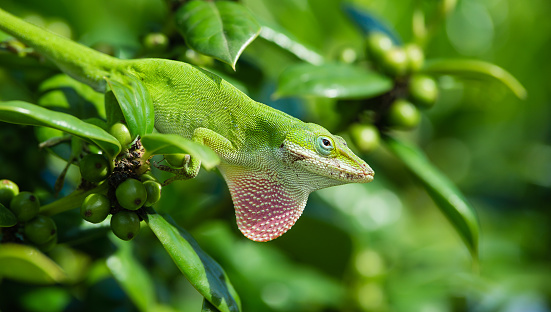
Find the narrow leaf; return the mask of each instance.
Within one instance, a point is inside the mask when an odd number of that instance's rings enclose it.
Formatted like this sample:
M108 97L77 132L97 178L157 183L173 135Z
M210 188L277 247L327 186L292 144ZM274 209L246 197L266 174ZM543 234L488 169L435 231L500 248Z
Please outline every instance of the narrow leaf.
M219 310L212 304L207 300L205 298L203 301L202 308L201 312L219 312Z
M119 104L129 129L133 137L138 135L142 136L153 132L154 126L154 111L152 101L149 93L145 86L141 80L132 75L126 75L125 77L128 81L121 82L105 78L114 94Z
M65 74L58 74L42 82L39 87L41 94L37 104L41 106L70 114L78 118L83 119L100 116L105 118L105 113L103 95L97 92L87 85L76 80Z
M390 37L394 44L401 45L402 41L399 36L393 28L387 24L381 19L372 14L366 10L360 9L356 6L351 4L344 4L343 9L350 18L364 33L368 34L374 32L380 32L385 34Z
M66 278L65 272L52 260L34 247L20 244L7 243L1 245L0 252L0 277L4 277L16 280L22 282L37 284L51 284L63 282Z
M63 113L52 111L36 105L20 101L11 101L9 102L0 102L0 121L11 123L38 126L43 126L56 129L78 136L87 141L95 144L103 150L112 158L120 152L121 148L120 144L117 139L101 128L83 121L71 115Z
M463 240L474 258L476 259L478 255L478 241L480 229L475 210L453 183L428 161L424 154L419 149L387 135L385 139L388 147L422 183L430 195L444 214L452 224Z
M430 60L426 62L423 68L424 71L432 73L459 75L472 75L480 77L488 77L493 78L501 82L506 86L520 99L526 99L527 95L527 91L519 81L512 75L504 69L494 64L478 60L450 59L443 59L441 60Z
M200 53L214 57L230 65L235 69L235 65L242 52L258 35L260 31L260 26L251 14L245 7L238 3L226 1L190 1L176 12L175 18L177 27L190 47Z
M0 203L0 227L11 227L17 224L17 219L11 210L10 210Z
M193 157L196 157L201 160L201 164L207 169L211 169L220 163L220 159L217 154L207 147L178 135L172 134L164 134L154 133L152 134L144 135L141 139L142 144L146 150L146 157L157 154L189 154Z
M107 266L114 277L137 307L140 311L147 312L152 310L157 304L157 300L155 296L155 290L152 279L145 268L137 260L132 253L132 245L112 236L112 240L118 247L118 251L107 259Z
M218 263L213 260L210 256L201 249L196 241L187 231L175 225L171 219L166 219L162 216L156 213L152 208L148 208L145 221L167 251L180 270L189 281L209 302L219 310L223 312L235 312L240 311L240 301L238 296L225 273Z
M112 125L115 123L120 122L125 123L125 118L120 106L112 90L108 90L104 95L104 104L105 108L107 125Z
M313 96L343 99L360 98L369 98L379 95L392 89L393 83L391 79L385 76L358 66L342 63L330 63L319 66L305 63L301 63L287 68L280 76L276 96Z
M70 114L81 119L89 118L98 116L105 117L105 111L103 103L103 95L95 91L91 87L64 74L59 74L48 79L41 83L39 88L41 95L38 100L37 105Z
M262 21L260 21L261 25L260 37L273 43L288 51L304 61L318 66L324 62L323 56L312 48L307 46L299 41L294 35L280 26Z

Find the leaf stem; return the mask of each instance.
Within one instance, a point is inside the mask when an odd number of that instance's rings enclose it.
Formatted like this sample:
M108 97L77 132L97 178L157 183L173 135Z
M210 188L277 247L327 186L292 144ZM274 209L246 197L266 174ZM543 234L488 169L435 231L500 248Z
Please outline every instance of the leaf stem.
M109 183L105 182L92 189L88 190L76 190L70 194L60 199L48 204L41 207L40 209L40 213L49 216L55 215L78 207L82 204L83 200L89 195L93 193L99 193L106 194L108 188L108 184Z
M520 99L524 100L527 96L527 91L519 81L511 74L504 69L494 64L479 60L461 59L438 59L427 61L423 69L427 72L445 74L459 75L460 74L473 74L484 75L495 79L501 82L506 86Z

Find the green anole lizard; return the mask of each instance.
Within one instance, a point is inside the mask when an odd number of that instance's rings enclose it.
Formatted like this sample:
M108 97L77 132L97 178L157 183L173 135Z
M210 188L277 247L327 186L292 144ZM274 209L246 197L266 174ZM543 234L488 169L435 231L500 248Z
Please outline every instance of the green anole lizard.
M122 60L106 55L27 23L0 9L0 30L12 35L45 56L71 77L89 85L99 92L106 92L106 77L116 80L130 74L142 80L153 100L155 119L155 127L159 132L177 134L200 143L212 149L222 159L218 167L228 185L234 205L238 227L245 236L254 241L269 241L280 236L293 226L302 213L310 193L323 188L349 183L365 183L373 180L374 171L348 148L344 139L331 133L320 125L304 122L261 103L256 102L224 80L207 71L183 62L161 59L146 59ZM187 166L186 175L193 177L199 173L200 160L192 157Z

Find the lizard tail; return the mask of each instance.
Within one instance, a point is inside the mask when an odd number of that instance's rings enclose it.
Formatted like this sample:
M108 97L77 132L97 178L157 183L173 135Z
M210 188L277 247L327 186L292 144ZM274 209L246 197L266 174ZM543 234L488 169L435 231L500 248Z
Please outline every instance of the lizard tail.
M26 22L8 13L0 8L0 30L16 38L37 51L53 62L64 72L75 79L87 84L99 92L105 92L106 84L104 77L109 76L123 61L92 49L55 34L49 31Z

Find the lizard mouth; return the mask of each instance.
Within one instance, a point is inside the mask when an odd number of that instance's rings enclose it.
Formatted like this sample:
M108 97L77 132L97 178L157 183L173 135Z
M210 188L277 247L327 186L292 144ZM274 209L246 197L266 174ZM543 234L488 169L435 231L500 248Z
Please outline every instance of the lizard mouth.
M369 165L359 158L346 156L341 158L327 157L321 156L315 152L304 148L294 143L288 141L281 145L289 152L291 162L299 164L307 170L320 176L323 176L335 180L350 183L367 183L372 181L374 177L374 172Z
M321 163L327 165L327 170L328 176L337 180L358 183L366 183L371 182L374 178L374 172L363 160L359 160L355 161L350 159L351 164L347 162L337 161L334 159L329 159L335 161L324 161L322 158Z

